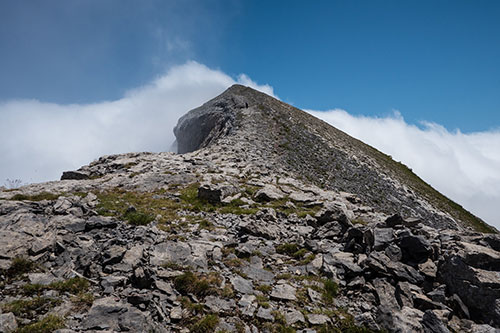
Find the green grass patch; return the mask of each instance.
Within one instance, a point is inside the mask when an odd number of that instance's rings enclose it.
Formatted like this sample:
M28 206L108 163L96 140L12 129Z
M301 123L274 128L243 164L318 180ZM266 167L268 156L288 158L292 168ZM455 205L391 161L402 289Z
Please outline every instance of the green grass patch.
M32 201L53 200L57 200L61 194L58 194L46 192L41 192L41 193L33 195L17 194L11 197L10 200L20 201L24 201L24 200L28 201Z
M284 254L292 257L298 260L304 258L304 257L308 252L305 248L301 248L299 245L292 243L283 243L285 244L278 245L276 248L276 252L280 254Z
M12 259L10 266L6 271L5 274L8 279L13 279L24 274L31 272L36 268L36 264L28 259L27 259L23 257L16 257Z
M269 298L267 296L263 295L256 295L256 300L258 305L266 309L270 307L269 300Z
M89 288L89 283L86 279L78 277L74 277L64 281L60 281L54 282L48 285L34 284L27 284L23 286L24 293L28 295L39 294L43 291L48 290L55 290L61 292L67 292L71 294L76 294L87 291Z
M92 293L79 292L79 293L71 298L71 300L74 306L77 310L82 310L87 309L91 307L94 301L94 297Z
M53 315L49 315L38 321L32 324L23 327L16 330L15 333L50 333L56 330L61 329L65 327L64 319L58 316Z
M139 211L130 211L125 213L124 217L130 224L138 226L141 225L147 225L154 220L154 217L146 213Z
M188 310L190 313L195 315L198 314L203 313L204 307L204 305L199 303L195 303L191 302L189 298L184 296L179 299L179 300L183 308Z
M213 314L209 314L199 320L194 324L191 326L190 331L192 333L205 333L214 332L219 322L219 318L218 316Z
M174 278L174 286L177 291L184 295L191 293L199 297L205 297L203 296L218 294L219 290L218 288L222 282L220 276L216 273L211 273L204 275L194 273L190 271L188 271L183 274Z
M259 285L255 288L255 289L264 293L270 293L272 290L272 286L263 284Z
M34 315L33 311L42 312L43 310L47 311L61 303L61 301L53 298L45 297L35 297L35 298L24 300L19 300L13 301L2 306L2 310L5 312L12 312L15 316L20 317L20 316L25 317L32 318Z
M337 283L332 280L328 279L327 279L323 281L324 285L324 289L322 293L322 297L325 303L330 304L332 304L334 299L338 294L339 287Z

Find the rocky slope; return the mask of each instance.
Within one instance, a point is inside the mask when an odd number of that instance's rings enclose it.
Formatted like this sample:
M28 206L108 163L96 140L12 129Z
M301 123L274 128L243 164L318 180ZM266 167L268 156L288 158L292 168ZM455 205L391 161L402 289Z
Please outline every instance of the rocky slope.
M473 231L492 229L430 188L407 169L386 156L297 109L243 86L232 86L228 91L181 118L175 131L180 153L139 153L105 156L78 170L64 173L61 181L30 185L14 190L0 190L0 332L331 332L499 332L500 322L500 236Z

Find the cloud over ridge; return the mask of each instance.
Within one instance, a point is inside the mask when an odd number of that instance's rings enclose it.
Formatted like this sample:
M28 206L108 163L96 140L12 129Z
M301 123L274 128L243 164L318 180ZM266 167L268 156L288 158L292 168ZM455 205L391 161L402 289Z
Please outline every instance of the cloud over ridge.
M236 82L246 85L274 96L273 88L268 85L259 85L243 73L235 79L219 70L214 70L196 62L188 62L183 65L173 67L147 85L130 90L120 99L90 104L77 104L65 105L34 100L17 100L0 102L0 157L0 186L7 179L21 179L25 182L35 182L58 179L64 170L73 170L103 155L139 151L168 151L174 140L173 129L179 117L217 95ZM437 124L424 122L419 126L408 124L397 111L391 116L381 118L360 116L354 116L343 110L334 109L326 111L307 111L315 116L386 153L410 167L422 178L438 190L488 222L500 229L500 215L497 206L500 201L500 130L472 133L452 132Z
M129 91L119 100L80 105L81 104L64 105L33 100L19 100L0 102L0 155L2 159L0 166L0 185L7 179L21 179L25 182L37 182L58 179L63 171L75 169L102 155L140 151L168 151L174 140L173 129L178 119L187 111L198 106L217 95L233 84L240 83L273 95L273 88L267 85L258 85L243 73L235 79L218 70L214 70L196 62L192 61L182 65L173 67L165 74L157 78L147 85Z
M450 131L438 124L426 122L422 122L420 127L406 123L400 113L396 111L393 115L381 118L376 117L354 116L341 109L335 109L326 111L318 111L308 110L308 112L356 138L376 148L412 168L415 173L439 191L460 204L489 223L500 229L500 214L497 207L500 200L500 130L471 133L463 133L458 130Z

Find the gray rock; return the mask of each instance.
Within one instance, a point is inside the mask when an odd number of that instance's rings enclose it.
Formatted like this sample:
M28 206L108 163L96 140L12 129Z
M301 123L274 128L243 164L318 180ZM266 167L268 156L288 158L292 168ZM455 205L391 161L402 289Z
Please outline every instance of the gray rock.
M435 263L431 260L429 258L426 262L418 265L419 271L426 276L432 278L436 278L437 272L437 267Z
M28 278L31 284L49 285L59 279L52 274L50 273L30 273L29 275L28 273Z
M225 300L215 296L207 296L205 299L205 306L212 312L217 313L224 312L228 312L232 310L235 306L235 304L234 300Z
M255 198L260 201L266 201L279 200L284 198L285 197L285 193L283 193L280 189L273 185L266 185L255 193Z
M309 297L312 303L317 303L321 302L322 296L320 293L310 288L308 288L307 291Z
M460 242L459 244L462 249L461 254L463 259L465 263L473 267L493 271L500 271L500 253L487 247L464 242Z
M403 307L400 311L395 312L392 317L392 323L391 332L416 332L420 333L425 331L422 325L422 320L424 313L420 310L407 307Z
M429 259L433 252L433 249L429 242L422 236L417 236L409 234L404 236L399 239L399 247L401 248L403 255L403 261L407 263L412 263L417 264L425 262Z
M395 227L399 225L403 225L404 220L403 219L399 214L395 214L395 215L389 217L385 220L385 224L389 227L391 228Z
M53 248L54 244L54 239L40 238L39 237L34 239L30 248L30 254L33 255L37 255L41 253L45 252Z
M267 309L260 306L256 314L256 317L263 320L270 321L274 321L274 317L272 314L272 310L271 308L267 308Z
M170 318L174 321L180 321L183 317L183 312L181 307L179 306L175 307L173 307L170 312Z
M447 286L451 294L456 293L474 315L473 319L478 319L493 323L500 326L500 304L497 299L500 299L500 273L476 268L467 265L461 257L457 255L451 255L445 259L439 268L439 274Z
M323 259L326 264L333 265L339 267L343 267L346 271L348 273L354 274L358 274L362 272L362 268L357 264L353 254L348 252L335 252L333 253L328 253L323 256Z
M187 243L181 242L176 242L168 241L159 244L155 246L150 256L150 262L152 265L159 266L169 263L173 263L178 264L183 266L189 264L189 258L191 254L191 247Z
M448 333L450 332L446 326L433 311L429 310L427 310L424 314L422 324L423 324L425 333Z
M287 309L287 310L284 314L286 321L288 325L293 325L297 323L305 323L305 319L303 314L301 312L294 309Z
M385 254L393 261L400 261L402 258L402 252L400 248L396 245L392 244L385 248Z
M114 297L108 297L95 300L87 316L82 322L81 327L86 330L113 330L118 331L120 327L118 322L120 314L128 310L127 306L118 299Z
M104 251L103 256L104 259L103 262L104 265L111 265L120 262L124 255L126 251L125 247L115 245L113 246L112 246L108 249Z
M254 313L257 308L257 307L254 303L255 299L257 298L253 295L243 295L238 303L238 305L242 314L247 317L253 317Z
M325 324L330 321L329 320L328 316L320 314L309 314L307 317L308 322L312 325L321 325Z
M271 240L276 239L280 233L280 229L278 225L267 223L266 224L255 221L245 221L240 224L240 229L242 233L253 235L257 237L262 237Z
M275 299L280 300L290 301L294 301L297 299L296 296L296 289L293 287L287 284L277 284L273 289L270 296Z
M251 294L254 292L253 287L253 285L251 281L247 280L242 277L238 275L236 275L231 278L230 279L231 285L232 283L234 289L239 292L243 294Z
M375 288L375 292L376 292L379 303L383 308L392 310L392 311L400 309L396 297L396 290L394 286L393 286L385 280L378 278L380 279L375 279L372 283Z
M86 173L78 171L64 171L60 179L63 180L82 180L89 179L89 175Z
M9 312L10 313L0 313L0 332L3 333L10 333L15 331L18 327L18 325L15 317L14 314Z
M246 276L254 281L267 282L272 282L274 278L274 274L271 272L267 270L255 267L256 266L246 266L241 269L241 270Z
M380 251L386 248L394 239L394 233L392 229L388 228L374 228L373 231L374 239L374 243L373 247L375 251Z
M165 282L161 280L155 280L155 282L154 282L157 289L165 293L170 295L174 293L172 286L170 283Z
M235 186L230 184L224 183L218 183L214 184L210 183L203 183L198 189L198 198L205 200L213 204L217 204L221 202L225 198L229 196L233 195L239 192L239 189Z
M145 314L139 310L133 307L129 307L126 312L119 315L118 320L118 325L122 331L139 332L146 332L151 330L151 326L149 321Z
M352 226L348 218L345 210L345 206L338 205L337 203L329 203L324 205L326 206L318 212L315 216L318 225L323 225L329 222L333 221L337 221L341 223L344 232L350 227Z

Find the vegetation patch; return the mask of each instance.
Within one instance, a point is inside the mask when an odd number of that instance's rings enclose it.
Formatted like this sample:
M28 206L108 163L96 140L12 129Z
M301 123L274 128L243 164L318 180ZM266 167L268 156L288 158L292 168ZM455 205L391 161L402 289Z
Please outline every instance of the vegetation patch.
M94 296L90 293L81 292L71 298L71 300L75 309L80 310L85 310L91 307L94 301Z
M334 298L338 295L338 291L339 287L337 283L330 279L326 279L323 283L324 285L324 289L322 293L322 297L325 303L329 304L333 303Z
M302 248L298 245L294 243L283 243L285 244L278 245L276 248L276 252L280 254L284 254L292 257L296 259L302 259L309 252L304 248Z
M38 321L32 324L23 327L16 330L15 333L50 333L56 330L60 329L65 328L64 319L58 316L53 315L49 315Z
M138 211L130 211L125 213L124 217L130 224L138 226L139 225L147 225L154 220L154 217L146 213Z
M85 278L76 277L64 281L60 281L54 282L48 285L34 284L28 284L23 286L24 293L30 295L35 294L39 294L43 291L48 290L55 290L61 292L67 292L72 294L76 294L87 291L89 288L89 283Z
M174 278L174 286L177 291L184 295L191 293L199 297L203 297L209 295L213 295L218 294L219 290L218 288L222 282L220 276L216 273L211 273L204 275L194 273L190 271L188 271L183 274Z
M32 201L53 200L57 200L61 194L57 194L46 192L41 192L41 193L33 195L17 194L11 197L10 200L21 201L27 200L28 201Z
M18 277L24 274L31 272L36 268L36 264L28 259L27 259L23 257L16 257L12 259L10 267L6 270L5 274L8 279L13 279Z
M24 300L19 300L13 301L2 306L2 310L5 312L11 312L17 317L21 316L30 319L35 317L37 312L46 312L52 308L60 304L61 301L53 298L45 297L35 297L35 298Z
M266 309L270 307L269 300L269 298L267 296L263 295L256 295L256 300L258 305Z
M183 308L188 310L191 313L195 315L198 314L203 313L204 308L203 304L195 303L191 302L189 298L184 296L179 299L179 300Z
M191 326L190 331L192 333L205 333L214 332L219 322L219 318L218 316L213 314L209 314L199 320L194 324Z
M182 265L176 263L172 261L170 261L162 265L162 267L173 270L183 271L188 269L188 268Z

